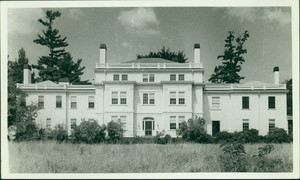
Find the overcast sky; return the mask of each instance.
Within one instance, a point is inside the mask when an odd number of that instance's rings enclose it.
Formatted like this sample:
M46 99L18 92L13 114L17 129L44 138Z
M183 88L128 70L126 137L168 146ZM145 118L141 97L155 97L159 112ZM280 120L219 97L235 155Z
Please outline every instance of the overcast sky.
M94 68L99 59L99 49L100 43L105 43L108 48L108 62L115 63L136 59L136 54L146 54L152 51L157 51L164 46L173 51L184 51L189 61L193 61L193 43L201 43L201 57L205 70L204 78L206 82L212 73L215 66L222 63L216 57L223 54L225 41L229 30L234 30L237 34L249 30L250 37L244 45L248 52L244 56L246 61L242 66L241 75L245 77L245 82L257 80L273 84L273 66L280 66L280 82L292 77L291 12L290 8L272 7L244 7L219 8L203 7L167 7L145 8L68 8L52 9L61 11L62 16L55 21L54 26L60 31L60 35L67 36L68 48L75 60L79 58L83 59L82 65L86 67L82 80L94 79ZM8 53L11 60L15 60L21 47L25 50L30 63L37 64L38 57L49 54L48 48L32 43L44 27L36 20L40 18L44 19L46 9L37 8L23 9L8 9Z

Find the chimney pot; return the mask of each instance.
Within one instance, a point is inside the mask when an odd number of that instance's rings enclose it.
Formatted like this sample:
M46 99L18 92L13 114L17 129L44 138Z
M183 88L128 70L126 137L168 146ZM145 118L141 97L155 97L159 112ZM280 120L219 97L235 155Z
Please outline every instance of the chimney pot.
M107 49L106 44L100 44L100 64L106 64L107 62Z
M201 60L200 62L200 45L201 44L197 43L195 44L194 45L194 63L196 64L200 64Z
M274 80L274 84L279 85L280 84L279 81L279 68L280 67L276 66L273 68Z
M273 69L273 72L278 71L279 71L279 67L277 66L276 65Z

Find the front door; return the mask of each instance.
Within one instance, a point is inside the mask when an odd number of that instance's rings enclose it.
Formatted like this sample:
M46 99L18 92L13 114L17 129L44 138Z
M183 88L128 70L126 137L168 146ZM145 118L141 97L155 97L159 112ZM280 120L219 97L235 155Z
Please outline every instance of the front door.
M152 121L145 121L145 136L152 136Z
M212 121L212 136L214 136L218 133L220 132L220 121Z

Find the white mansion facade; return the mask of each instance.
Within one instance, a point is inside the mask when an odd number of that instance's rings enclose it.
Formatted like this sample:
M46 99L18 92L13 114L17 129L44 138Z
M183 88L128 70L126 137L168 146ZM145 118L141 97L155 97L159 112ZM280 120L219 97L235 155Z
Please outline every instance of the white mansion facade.
M108 63L106 45L100 44L100 59L95 68L95 83L91 85L73 85L63 81L58 83L47 81L31 84L31 71L29 67L24 67L24 83L17 86L28 93L27 103L36 102L42 108L36 120L37 124L43 128L53 128L58 124L63 124L70 133L74 125L78 125L84 120L96 120L100 124L106 124L111 120L116 121L120 120L124 129L126 137L141 136L155 136L157 131L164 131L174 137L181 122L186 121L190 118L197 116L203 117L206 121L207 133L214 135L220 131L240 131L253 128L258 130L260 135L266 135L270 129L277 127L287 129L292 122L287 120L286 105L286 85L279 83L279 67L274 67L274 84L268 84L258 81L254 81L243 84L220 84L204 83L203 78L204 69L200 60L200 44L194 44L194 61L189 63L179 63L159 58L145 58L116 64Z

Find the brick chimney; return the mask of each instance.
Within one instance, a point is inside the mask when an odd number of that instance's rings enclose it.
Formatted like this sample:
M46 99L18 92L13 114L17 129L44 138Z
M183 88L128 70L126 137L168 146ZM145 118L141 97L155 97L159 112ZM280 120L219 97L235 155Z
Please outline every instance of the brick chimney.
M274 84L278 85L279 83L279 67L277 66L273 68L274 78Z
M24 65L23 76L23 84L31 84L31 67L27 64Z
M200 44L198 43L196 44L194 44L194 63L195 63L199 64L200 62Z
M107 63L107 49L106 44L100 44L100 64L104 64Z

